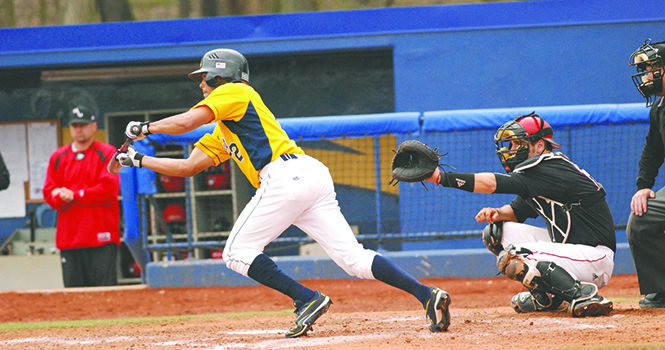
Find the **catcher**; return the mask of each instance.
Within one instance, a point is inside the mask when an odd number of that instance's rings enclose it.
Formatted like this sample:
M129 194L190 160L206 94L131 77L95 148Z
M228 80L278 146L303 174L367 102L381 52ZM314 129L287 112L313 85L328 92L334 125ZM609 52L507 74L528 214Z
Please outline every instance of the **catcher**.
M500 127L495 136L496 152L507 174L446 172L439 167L439 154L424 144L411 140L400 146L393 160L393 181L426 181L471 192L517 194L512 202L499 208L482 208L475 217L476 221L489 223L483 231L483 242L493 254L497 255L497 265L501 273L522 283L527 290L512 297L511 305L516 312L530 312L566 310L574 317L608 315L613 309L613 303L599 295L597 290L607 284L612 274L616 244L613 222L602 185L562 153L552 151L562 147L553 140L551 126L539 115L533 113L520 116ZM526 219L539 216L544 219L547 229L522 224Z

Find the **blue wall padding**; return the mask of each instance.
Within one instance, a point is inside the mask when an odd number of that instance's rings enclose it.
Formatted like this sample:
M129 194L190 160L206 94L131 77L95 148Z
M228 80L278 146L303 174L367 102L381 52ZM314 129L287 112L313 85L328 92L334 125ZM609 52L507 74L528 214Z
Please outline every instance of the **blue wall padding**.
M387 252L382 254L417 279L445 277L475 278L496 276L498 272L496 265L496 257L486 249L452 249L448 250L430 250L399 252ZM148 262L146 284L151 288L182 287L237 286L257 285L256 282L228 269L222 260L210 259L206 260L188 260L165 262ZM292 256L288 257L275 257L274 260L283 271L297 280L318 279L346 279L351 278L329 258L324 256ZM627 243L620 243L615 256L614 274L628 274L635 273L632 257Z
M496 130L500 126L506 122L514 119L518 116L530 113L534 111L541 116L553 127L593 124L604 124L648 121L649 112L644 103L633 103L629 104L608 104L565 106L548 106L490 109L468 110L433 111L423 113L423 132L481 129L487 128Z
M186 133L179 135L154 134L148 135L147 139L163 144L167 144L171 143L176 144L189 144L198 141L204 134L208 133L212 133L217 123L211 123L210 124L204 125L196 129Z
M420 113L414 112L405 112L401 113L393 113L362 115L299 118L283 119L279 119L280 123L289 136L293 138L305 140L314 140L321 139L322 136L331 137L347 137L376 136L388 134L407 134L418 135L420 128L420 123L419 121Z

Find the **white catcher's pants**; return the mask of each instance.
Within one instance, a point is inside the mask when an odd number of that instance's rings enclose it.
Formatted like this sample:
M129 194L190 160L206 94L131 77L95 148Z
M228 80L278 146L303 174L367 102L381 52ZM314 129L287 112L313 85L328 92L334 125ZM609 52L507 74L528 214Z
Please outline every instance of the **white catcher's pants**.
M376 252L364 248L356 239L350 227L339 208L332 179L327 167L316 159L305 155L286 156L286 160L280 157L265 166L260 173L261 184L256 193L240 214L228 238L223 254L223 258L228 268L246 276L250 265L256 257L263 252L265 246L275 239L292 224L298 227L319 243L331 259L350 275L364 279L375 279L370 269Z
M565 269L576 280L595 284L600 288L604 287L609 281L613 271L614 261L614 253L610 248L600 245L595 247L578 244L565 244L552 242L546 229L524 224L512 222L504 222L502 244L506 248L510 243L518 249L523 247L534 253L527 256L529 260L553 262Z

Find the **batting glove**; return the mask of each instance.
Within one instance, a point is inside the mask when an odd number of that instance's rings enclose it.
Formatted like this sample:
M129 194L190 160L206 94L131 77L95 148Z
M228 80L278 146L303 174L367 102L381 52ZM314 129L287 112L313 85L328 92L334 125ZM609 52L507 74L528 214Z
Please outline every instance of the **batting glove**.
M117 152L116 158L120 164L124 167L142 167L142 161L144 154L136 152L132 146L129 146L127 152Z
M145 122L133 121L128 123L126 128L125 133L127 137L133 140L140 140L144 138L148 135L151 134L149 130L149 126L150 122Z

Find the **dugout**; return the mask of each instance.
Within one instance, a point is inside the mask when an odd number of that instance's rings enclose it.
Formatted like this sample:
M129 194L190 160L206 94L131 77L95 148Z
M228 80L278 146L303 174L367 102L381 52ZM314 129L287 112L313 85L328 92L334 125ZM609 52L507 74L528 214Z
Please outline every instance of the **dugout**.
M641 99L630 82L628 56L646 37L665 38L665 3L659 0L641 1L639 6L624 0L558 1L535 1L268 15L68 26L0 29L0 121L41 120L61 117L69 103L90 104L103 115L146 110L181 109L191 106L200 98L200 92L185 77L206 50L222 46L234 48L246 54L250 60L252 84L262 93L268 105L279 118L312 116L359 115L396 112L425 114L434 111L550 106L639 103ZM27 218L1 219L0 240L24 225ZM102 122L101 128L108 133L103 137L116 144L116 140ZM622 146L608 137L605 141L618 148ZM634 143L642 144L642 137L636 134ZM633 172L618 176L634 177Z

